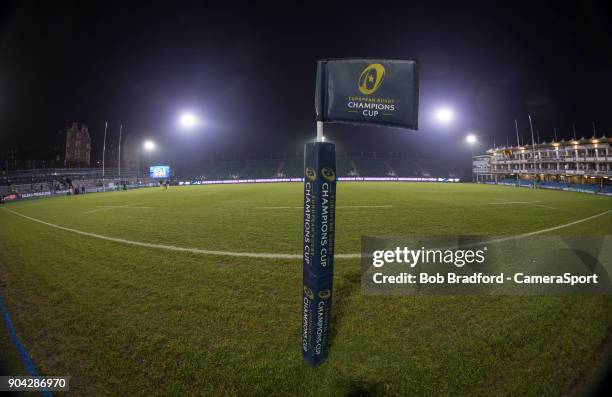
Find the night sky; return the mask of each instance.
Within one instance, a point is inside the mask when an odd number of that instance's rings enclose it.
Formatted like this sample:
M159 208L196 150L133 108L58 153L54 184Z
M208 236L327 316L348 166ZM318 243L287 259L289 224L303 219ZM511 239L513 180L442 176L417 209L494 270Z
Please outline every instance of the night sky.
M419 132L330 124L325 134L338 145L338 151L363 151L423 153L429 157L443 152L449 159L466 158L465 133L475 130L482 148L515 140L514 119L518 117L521 134L527 139L529 113L542 140L551 140L556 126L559 136L572 137L571 126L575 122L579 136L591 136L593 120L599 134L612 132L612 12L605 2L577 1L570 6L558 2L491 2L467 7L466 2L403 2L396 5L384 1L323 3L301 2L302 8L254 5L242 6L228 2L199 2L195 5L166 2L156 7L153 2L130 5L108 1L93 6L88 0L71 3L20 1L3 5L0 17L0 157L15 146L28 156L44 156L55 134L74 120L88 125L94 141L94 158L100 158L104 121L109 120L109 141L116 139L120 122L127 133L157 140L160 160L181 166L196 165L213 158L302 152L304 143L315 136L314 91L316 60L321 58L362 57L417 59L421 64ZM177 118L183 109L196 112L205 124L188 133L177 128ZM453 108L457 118L450 126L436 124L432 113L442 104Z

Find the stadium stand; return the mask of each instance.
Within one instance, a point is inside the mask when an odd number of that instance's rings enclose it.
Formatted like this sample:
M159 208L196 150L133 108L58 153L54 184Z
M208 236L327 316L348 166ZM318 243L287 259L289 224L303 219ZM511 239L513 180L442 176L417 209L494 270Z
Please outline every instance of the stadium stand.
M101 168L58 168L56 169L42 169L15 171L3 176L0 180L0 197L12 194L18 194L22 196L30 196L72 192L91 192L103 190L109 187L114 188L124 185L136 186L145 185L152 182L147 178L142 178L138 173L130 172L125 172L120 176L113 170L106 171L103 177Z
M248 168L248 164L243 162L235 161L228 161L220 164L209 173L203 175L205 179L213 180L220 179L238 179L242 177L241 175L246 172Z
M176 178L187 180L202 180L254 179L277 178L298 178L303 176L303 158L293 158L285 159L249 161L237 161L217 162L204 165L194 172L182 173ZM337 161L337 175L341 177L386 177L390 176L409 177L448 177L453 175L445 165L441 165L434 161L395 158L339 157Z
M171 179L193 181L243 179L290 178L303 177L303 158L292 158L290 159L275 159L240 161L227 161L209 162L197 168L180 172ZM349 157L337 157L337 175L341 177L446 177L453 176L447 167L433 160L399 158ZM29 192L66 189L69 184L83 186L88 190L94 190L102 187L102 170L98 168L65 168L61 169L41 169L12 172L7 176L0 178L0 194L16 189L22 192ZM150 182L145 174L133 173L122 173L121 180L115 170L107 169L104 177L105 181L117 184L127 180L136 184L140 181Z
M105 190L122 188L124 184L129 187L151 186L158 183L143 174L125 172L119 177L115 170L107 169L103 180L101 168L57 168L13 171L0 177L0 197L9 195L32 196L37 195L60 194L77 191L93 192ZM298 158L238 161L219 161L206 163L200 167L181 172L171 178L170 183L224 180L245 179L301 178L303 171L303 158ZM342 177L394 177L459 178L463 176L452 172L452 168L446 164L434 159L390 157L377 158L373 156L338 156L337 161L337 176ZM607 178L605 183L574 183L549 180L537 182L537 187L543 188L595 193L612 194L612 186ZM491 180L481 182L517 186L517 178L505 176L496 181ZM518 183L520 187L530 187L533 183L527 179L520 179Z
M406 177L418 177L423 175L421 169L416 165L414 161L409 160L403 161L399 159L390 159L386 161L394 172L395 176Z
M383 160L379 159L357 158L353 160L356 166L357 175L362 176L389 176L390 171L386 165L385 165Z
M520 179L519 186L530 186L534 184L542 188L568 190L591 193L600 193L609 194L612 177L612 137L603 136L599 137L594 136L589 138L574 139L537 143L531 145L500 147L494 147L487 150L483 154L474 156L472 160L473 176L476 182L487 183L517 184L516 179Z
M304 163L303 159L290 159L288 160L284 160L280 175L278 176L292 178L301 177L303 172Z
M248 171L245 175L249 178L261 179L262 178L276 178L279 171L277 170L282 169L283 163L282 159L278 161L272 160L263 160L261 161L254 161L249 163L249 167Z
M353 176L358 176L358 173L356 169L355 163L351 159L345 158L337 158L337 175L342 177Z
M17 171L12 171L9 175L5 175L0 181L1 185L16 184L39 183L69 178L73 180L96 179L103 179L102 170L98 168L56 168L52 169L40 169ZM118 178L116 170L105 170L105 179L113 179ZM123 172L121 178L135 178L140 176L139 173L129 172Z

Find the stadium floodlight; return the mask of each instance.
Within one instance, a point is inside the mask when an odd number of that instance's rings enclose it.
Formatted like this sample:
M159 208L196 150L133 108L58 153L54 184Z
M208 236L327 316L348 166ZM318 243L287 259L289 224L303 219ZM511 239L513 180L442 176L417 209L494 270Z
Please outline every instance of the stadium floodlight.
M476 135L472 134L468 134L465 139L466 142L471 145L475 144L477 142L477 138Z
M182 114L181 115L179 119L179 124L184 128L188 129L193 127L198 124L198 118L192 113L186 112Z
M437 109L435 113L435 117L437 121L443 124L447 124L451 122L454 116L454 114L453 110L447 107L442 107L438 109Z
M149 151L149 152L155 149L155 144L154 142L150 140L146 140L143 145L145 150Z

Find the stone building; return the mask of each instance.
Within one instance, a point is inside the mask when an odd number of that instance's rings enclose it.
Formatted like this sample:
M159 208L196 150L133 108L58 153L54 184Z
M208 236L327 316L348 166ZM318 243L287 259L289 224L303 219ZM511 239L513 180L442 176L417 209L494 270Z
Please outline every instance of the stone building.
M74 167L89 167L91 160L91 138L89 134L88 127L83 124L80 128L77 122L73 122L70 127L66 127L65 134L65 149L64 162L65 166Z

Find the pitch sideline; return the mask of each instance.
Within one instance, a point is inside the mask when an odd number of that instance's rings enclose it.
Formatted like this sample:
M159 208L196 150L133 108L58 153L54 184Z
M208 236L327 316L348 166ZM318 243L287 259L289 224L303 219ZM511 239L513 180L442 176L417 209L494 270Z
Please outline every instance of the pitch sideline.
M0 209L21 217L47 226L85 236L129 245L173 251L209 255L239 257L257 258L278 259L300 259L303 255L293 254L269 253L259 253L241 252L210 250L195 248L180 247L171 245L157 244L130 240L102 235L83 231L54 224L22 214L6 208L0 207ZM495 243L524 238L557 230L585 222L594 219L612 212L612 210L608 210L592 216L568 223L536 231L513 236L504 237L487 241L480 243ZM353 253L349 254L336 254L335 259L352 259L361 257L361 253Z

